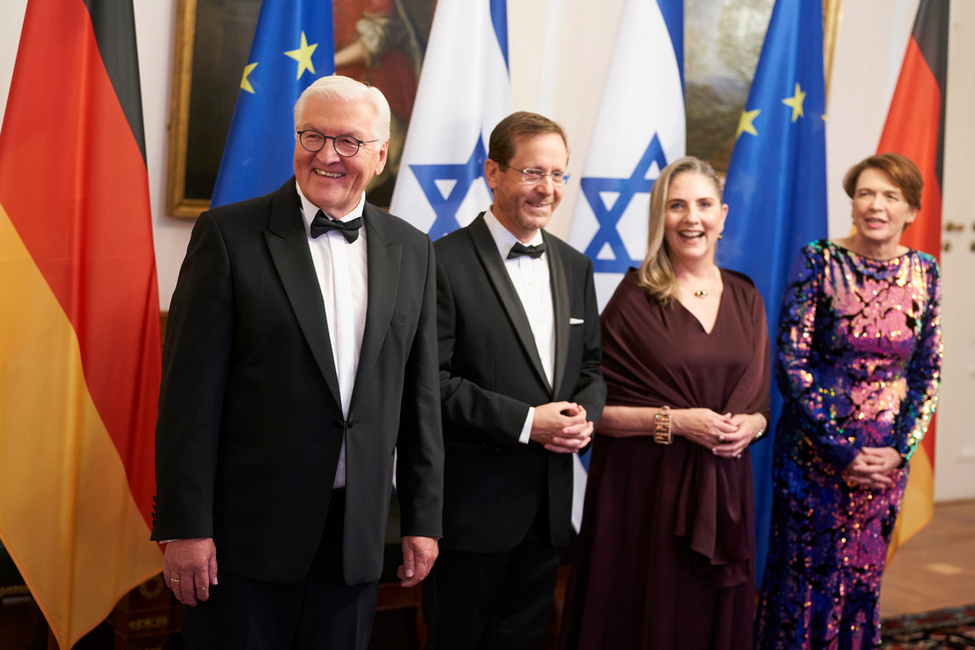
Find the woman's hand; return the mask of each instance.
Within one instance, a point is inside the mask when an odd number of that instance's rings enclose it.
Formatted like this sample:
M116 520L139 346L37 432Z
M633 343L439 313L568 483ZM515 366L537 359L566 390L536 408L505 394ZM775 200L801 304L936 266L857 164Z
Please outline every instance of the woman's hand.
M842 473L842 477L848 484L877 489L885 489L893 485L893 479L889 476L902 465L903 460L899 453L892 447L875 448L871 447L864 447Z
M759 436L763 433L766 427L765 417L760 414L736 414L731 416L730 422L738 427L736 434L731 436L724 436L724 442L713 450L716 455L729 458L736 458Z
M742 449L750 442L750 438L746 439L747 433L741 432L739 425L734 423L732 414L719 414L710 409L704 408L691 408L689 409L676 409L671 411L672 430L674 434L680 435L692 442L712 450L717 455L726 456L725 445L735 445L745 439ZM741 453L739 448L735 453Z

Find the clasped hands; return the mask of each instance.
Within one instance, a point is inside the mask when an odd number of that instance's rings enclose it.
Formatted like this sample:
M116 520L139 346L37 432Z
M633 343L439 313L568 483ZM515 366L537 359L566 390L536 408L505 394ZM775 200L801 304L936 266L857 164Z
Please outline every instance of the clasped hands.
M851 486L859 486L874 489L885 489L894 484L890 474L902 465L903 459L896 449L889 447L864 447L844 470L841 477Z
M557 453L577 453L589 444L593 431L593 423L587 420L587 415L584 407L576 403L563 401L548 403L535 407L529 439L543 445L546 450Z
M671 411L671 415L674 432L701 446L711 449L714 455L726 458L737 458L766 427L765 417L758 414L720 414L708 408L691 408Z

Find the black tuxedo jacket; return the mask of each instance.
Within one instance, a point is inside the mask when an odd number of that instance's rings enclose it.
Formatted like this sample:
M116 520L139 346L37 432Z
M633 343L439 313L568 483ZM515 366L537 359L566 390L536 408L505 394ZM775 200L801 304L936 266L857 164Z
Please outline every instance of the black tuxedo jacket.
M346 443L346 512L344 534L344 578L349 585L380 578L393 472L394 447L398 449L397 485L404 535L441 536L443 455L437 370L435 262L430 238L406 223L367 203L363 214L367 246L368 299L365 329L348 418L343 417L323 302L300 213L294 177L271 194L204 212L196 223L171 304L164 355L156 445L157 502L153 540L214 537L219 568L258 581L293 582L305 577L318 548L343 438Z
M552 544L557 548L566 546L570 540L573 468L572 455L549 452L536 442L520 443L518 439L530 407L561 400L578 402L586 409L589 420L597 421L605 403L606 389L599 367L601 358L599 321L591 260L544 230L554 306L556 351L553 386L546 381L528 319L482 214L473 223L436 241L438 272L438 325L441 393L446 454L443 548L490 553L510 550L524 538L540 508L548 508Z

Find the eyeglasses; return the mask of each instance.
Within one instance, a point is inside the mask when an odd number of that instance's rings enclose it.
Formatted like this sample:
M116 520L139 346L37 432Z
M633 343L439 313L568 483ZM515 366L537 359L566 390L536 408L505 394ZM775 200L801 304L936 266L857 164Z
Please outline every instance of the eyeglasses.
M571 174L558 171L547 173L539 169L529 169L523 170L512 167L506 164L506 171L510 170L521 173L523 182L534 184L541 184L546 177L550 177L554 185L559 186L563 186L571 179Z
M314 153L319 151L324 147L327 140L331 139L333 148L338 155L345 157L352 157L356 155L362 145L377 142L378 139L363 141L357 139L350 135L326 136L317 130L309 129L311 130L296 131L301 146L310 152Z

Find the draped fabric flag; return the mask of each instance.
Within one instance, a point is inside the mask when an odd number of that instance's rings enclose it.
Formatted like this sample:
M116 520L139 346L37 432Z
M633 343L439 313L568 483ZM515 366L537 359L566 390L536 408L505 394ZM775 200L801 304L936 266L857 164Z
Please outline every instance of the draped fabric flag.
M212 195L211 206L217 206L265 194L276 189L293 174L294 132L293 107L302 91L319 77L331 75L334 71L334 43L331 0L263 0L248 61L244 69L231 126Z
M510 81L508 69L506 0L438 0L411 119L389 212L407 219L434 240L468 223L491 202L491 193L483 177L490 133L496 124L510 113Z
M132 0L29 0L0 140L0 535L62 648L67 648L103 620L127 591L162 570L162 553L149 538L154 485L153 444L161 359L159 311Z
M825 93L823 63L823 17L821 0L776 0L753 82L738 126L736 143L729 166L723 198L730 208L718 254L720 265L748 274L762 293L767 312L770 340L775 341L782 298L791 265L803 244L827 236L825 133ZM767 557L772 495L772 462L774 427L782 408L782 397L773 381L772 394L772 416L766 440L752 446L756 507L757 580L760 584Z
M626 0L624 7L587 157L580 181L580 193L572 217L568 241L593 261L598 302L602 310L628 267L639 266L646 254L650 192L655 179L667 164L685 155L686 134L683 77L683 2L679 0Z
M941 245L942 178L950 0L921 0L878 148L878 153L893 152L904 154L918 165L924 181L919 217L901 237L901 243L939 258ZM933 420L911 463L911 470L901 509L888 551L888 558L892 557L897 548L930 521L934 508L934 476L935 426Z
M593 261L598 303L601 310L611 296L626 270L641 263L646 253L650 194L654 181L665 166L685 154L685 112L683 82L683 3L679 0L627 0L623 10L587 157L580 180L581 192L572 216L568 241ZM573 522L578 530L581 523L583 500L589 456L576 457L573 511Z

